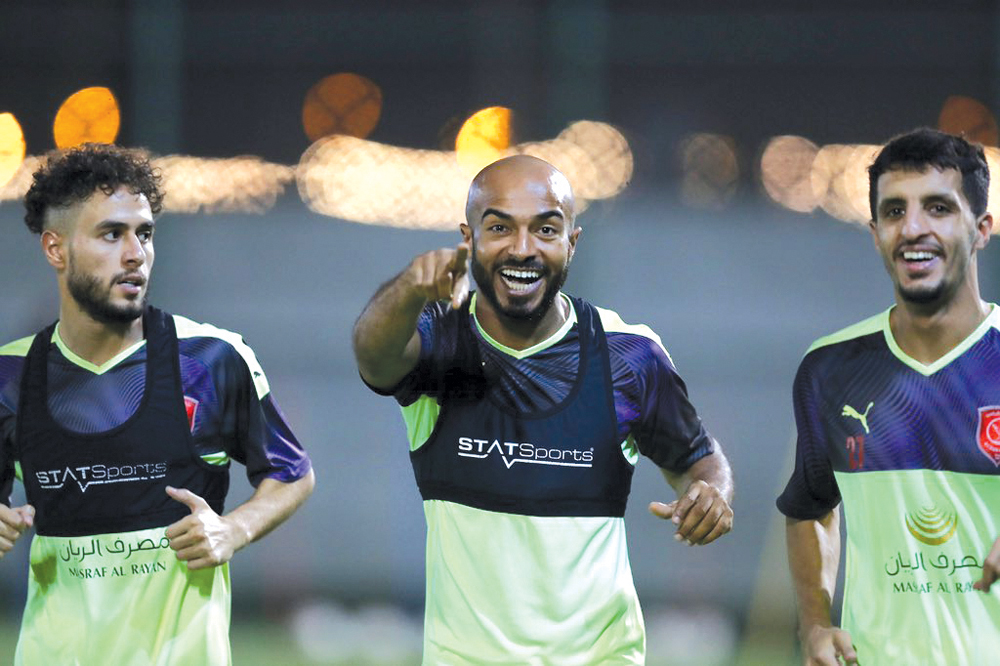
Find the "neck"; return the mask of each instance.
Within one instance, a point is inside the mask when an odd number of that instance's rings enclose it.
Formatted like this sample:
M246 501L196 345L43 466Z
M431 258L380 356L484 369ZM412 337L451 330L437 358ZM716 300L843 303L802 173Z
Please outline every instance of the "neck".
M59 335L65 345L75 354L96 366L101 366L129 347L143 339L143 325L141 316L129 323L111 324L97 321L81 310L72 299L63 299L60 308Z
M901 299L897 293L897 304L890 314L890 328L895 341L904 353L921 363L927 365L939 360L963 341L983 322L990 312L990 306L980 298L977 285L973 284L963 289L945 304L926 304L912 303Z
M485 298L476 298L476 317L483 330L498 343L515 350L520 351L531 347L545 340L555 333L565 323L569 316L568 304L561 294L556 297L548 311L539 319L533 320L512 319L494 310Z

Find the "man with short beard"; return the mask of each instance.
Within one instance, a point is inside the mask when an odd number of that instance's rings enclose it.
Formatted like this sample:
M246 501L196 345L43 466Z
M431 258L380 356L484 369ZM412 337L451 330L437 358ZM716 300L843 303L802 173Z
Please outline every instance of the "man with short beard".
M267 381L254 355L237 334L160 311L145 303L154 256L153 235L163 196L156 173L140 153L107 145L91 144L52 156L37 172L25 198L27 227L39 235L43 254L56 273L60 298L59 321L37 334L0 347L0 498L0 559L30 526L36 530L31 544L28 594L14 664L141 665L229 664L230 561L234 553L284 522L311 493L314 481L309 458L293 436L269 392ZM223 513L231 459L243 463L256 493L233 511ZM11 509L9 499L15 475L22 480L28 504Z
M732 475L721 449L703 427L659 338L648 327L625 324L617 314L560 292L582 230L575 224L573 193L566 178L546 161L517 155L494 163L478 174L470 186L461 245L417 256L405 270L378 290L356 323L353 340L361 376L376 393L394 396L403 408L416 480L423 499L428 528L424 664L596 665L645 663L645 633L628 560L623 517L634 467L640 452L656 462L679 496L673 503L650 503L652 514L673 522L676 539L690 545L708 544L732 529ZM470 295L466 263L469 258L479 292Z
M976 666L1000 662L1000 600L992 587L1000 570L1000 321L997 305L981 300L976 257L989 241L994 221L987 209L989 171L982 147L934 130L921 129L890 140L869 168L871 232L895 290L894 307L814 343L801 363L792 392L798 431L795 470L777 505L786 516L789 561L797 595L804 664L830 666L841 663ZM841 550L839 506L842 500L846 525L846 562L842 628L833 625L831 614Z

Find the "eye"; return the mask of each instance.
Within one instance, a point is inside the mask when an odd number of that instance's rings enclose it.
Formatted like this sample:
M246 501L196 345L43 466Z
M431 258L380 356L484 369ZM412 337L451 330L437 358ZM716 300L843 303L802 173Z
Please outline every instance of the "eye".
M493 233L503 233L506 229L505 225L501 223L494 223L488 227L488 230Z
M152 240L153 234L153 230L144 230L138 232L137 235L141 242L146 243Z
M546 225L540 228L540 232L544 235L553 235L559 232L556 228L550 225Z
M118 230L112 230L105 233L102 238L108 241L115 241L119 239L121 235Z

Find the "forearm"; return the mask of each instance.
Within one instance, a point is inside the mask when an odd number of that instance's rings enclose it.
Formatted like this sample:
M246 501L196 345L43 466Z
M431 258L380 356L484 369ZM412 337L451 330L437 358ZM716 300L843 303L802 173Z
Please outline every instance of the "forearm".
M419 355L419 337L416 333L417 320L427 300L413 285L406 269L380 288L365 308L355 324L353 332L353 348L361 375L372 385L381 388L391 388L413 368Z
M665 478L679 496L694 482L701 481L717 489L726 502L731 504L733 499L734 487L731 468L728 461L717 441L713 452L697 461L683 473L673 473L662 469Z
M813 627L827 627L831 625L831 608L835 590L840 554L839 512L835 509L818 520L804 520L786 519L786 533L789 565L795 589L801 633L806 636Z
M305 477L289 483L285 483L269 478L262 481L251 498L224 517L229 522L237 536L235 551L263 537L289 518L308 497L312 493L315 483L314 473L311 469Z

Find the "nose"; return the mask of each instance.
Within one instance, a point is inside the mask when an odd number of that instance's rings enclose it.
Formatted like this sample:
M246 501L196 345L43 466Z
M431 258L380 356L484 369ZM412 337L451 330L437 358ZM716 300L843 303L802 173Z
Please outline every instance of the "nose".
M525 227L519 227L514 237L509 252L515 259L523 260L533 256L535 252L534 237L529 229Z
M922 207L918 206L908 208L902 223L901 232L904 237L913 239L921 237L928 232L928 227L926 215Z
M122 265L129 267L137 267L142 265L146 259L146 253L144 245L137 235L129 233L123 237L122 248Z

